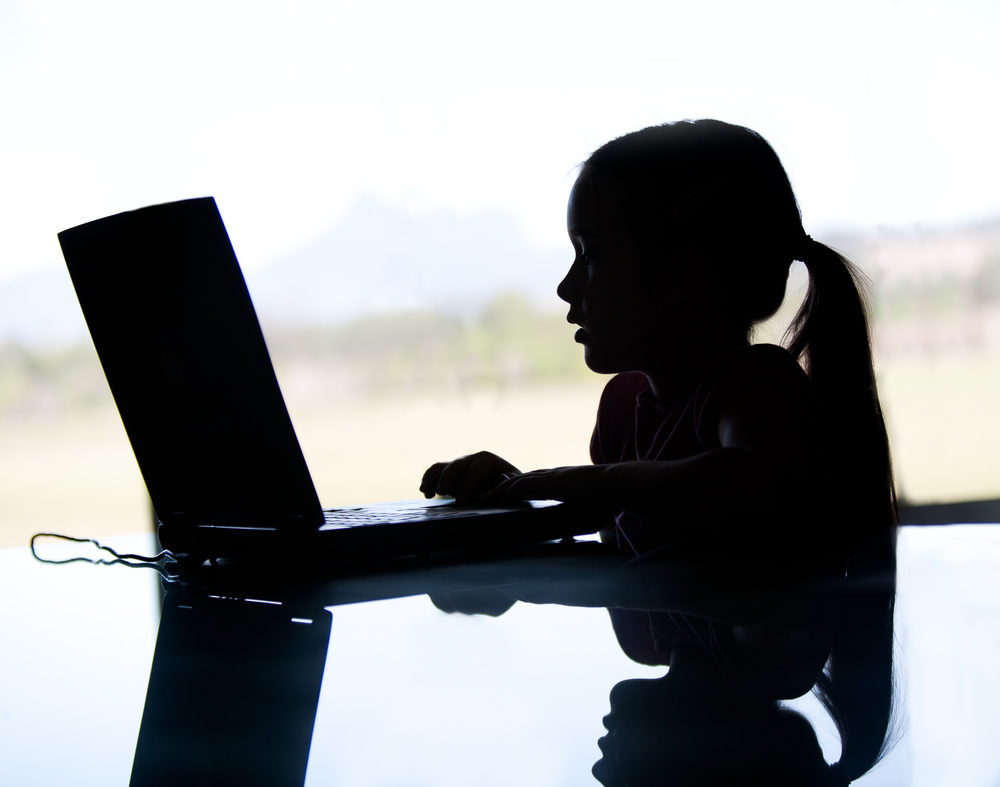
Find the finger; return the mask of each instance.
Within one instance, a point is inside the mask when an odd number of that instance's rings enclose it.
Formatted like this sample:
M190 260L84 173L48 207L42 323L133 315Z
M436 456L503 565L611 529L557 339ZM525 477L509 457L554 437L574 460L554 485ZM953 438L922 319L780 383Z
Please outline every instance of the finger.
M440 610L447 613L453 613L457 611L456 606L452 600L450 594L446 593L430 593L429 597L434 606Z
M506 470L517 471L514 467L490 452L482 451L457 459L443 470L438 485L439 490L452 495L461 503L476 500L502 477Z
M423 493L425 497L430 498L436 494L442 472L448 463L444 462L439 462L430 466L423 474L419 488L421 493Z
M467 471L470 461L470 457L462 457L444 465L442 469L437 481L435 492L439 494L444 494L451 495L458 498L462 487L462 479Z

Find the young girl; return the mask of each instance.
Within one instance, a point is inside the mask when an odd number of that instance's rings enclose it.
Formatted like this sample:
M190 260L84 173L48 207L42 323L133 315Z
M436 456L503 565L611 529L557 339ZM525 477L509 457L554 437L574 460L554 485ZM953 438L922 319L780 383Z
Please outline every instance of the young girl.
M568 204L568 230L576 258L556 292L565 300L588 366L596 372L614 374L602 394L591 444L592 465L523 472L487 451L429 467L420 486L424 494L487 502L553 498L613 512L601 533L604 541L640 561L660 552L738 566L780 583L791 577L882 577L879 593L846 593L839 614L853 624L851 653L833 651L819 688L840 727L844 745L840 768L848 776L880 756L888 718L888 699L874 716L850 697L876 661L884 673L890 657L895 501L886 433L875 385L867 319L855 269L837 252L807 236L787 175L770 145L752 130L711 119L650 127L608 142L585 161ZM753 326L775 313L784 298L789 265L802 260L809 272L808 293L789 330L787 347L751 344ZM618 610L614 625L628 653L648 663L669 663L672 649L705 632L684 619L631 643L628 611ZM871 636L853 636L867 626Z

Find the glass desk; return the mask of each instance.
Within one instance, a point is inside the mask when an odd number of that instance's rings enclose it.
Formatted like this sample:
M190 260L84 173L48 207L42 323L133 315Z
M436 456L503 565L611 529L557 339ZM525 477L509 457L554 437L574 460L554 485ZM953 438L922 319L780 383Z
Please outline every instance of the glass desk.
M176 764L200 762L201 775L222 762L218 783L244 783L237 757L245 741L245 765L276 737L289 737L288 752L302 743L294 725L312 721L309 693L318 692L308 758L300 757L306 785L596 785L590 769L600 759L611 690L616 690L618 724L631 700L675 708L669 725L639 713L658 745L681 738L684 718L704 717L710 697L683 710L682 698L663 693L669 669L635 663L621 649L599 599L561 557L549 565L513 563L428 570L419 576L371 577L331 583L282 607L220 598L188 635L200 643L222 642L167 670L159 650L156 669L173 689L152 691L151 674L159 621L160 587L154 572L115 566L39 564L26 548L0 551L0 580L4 587L0 752L4 785L128 784L135 763L146 774L171 775ZM896 745L884 760L856 785L995 785L1000 783L1000 756L995 747L1000 710L1000 525L901 528L899 543L895 665L898 701ZM477 569L486 582L530 578L528 597L549 586L550 601L578 597L588 606L520 602L498 617L444 613L416 590L467 586ZM837 760L841 744L829 715L809 694L788 704L807 718L828 762ZM150 538L108 539L116 549L150 554ZM158 713L162 727L137 753L137 740ZM181 635L171 634L175 655L192 651ZM251 658L261 639L279 642L276 649ZM285 666L272 678L250 678L276 662ZM163 724L183 726L182 739L164 735ZM294 755L277 768L294 777ZM259 783L272 783L273 774L258 768Z

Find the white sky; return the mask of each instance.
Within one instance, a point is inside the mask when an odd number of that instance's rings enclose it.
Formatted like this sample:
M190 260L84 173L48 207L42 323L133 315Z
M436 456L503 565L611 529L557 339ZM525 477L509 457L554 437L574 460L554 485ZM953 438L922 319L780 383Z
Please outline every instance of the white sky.
M305 244L333 224L359 194L373 195L415 210L503 210L515 215L533 241L546 247L564 243L564 204L574 165L607 139L651 122L711 115L755 127L775 145L793 179L809 232L833 226L951 222L1000 215L1000 163L996 82L1000 69L1000 5L991 0L927 3L904 0L676 2L507 2L500 12L466 2L144 2L133 0L5 0L0 9L0 280L44 266L62 265L54 233L73 224L154 202L211 194L218 200L245 267L257 266Z

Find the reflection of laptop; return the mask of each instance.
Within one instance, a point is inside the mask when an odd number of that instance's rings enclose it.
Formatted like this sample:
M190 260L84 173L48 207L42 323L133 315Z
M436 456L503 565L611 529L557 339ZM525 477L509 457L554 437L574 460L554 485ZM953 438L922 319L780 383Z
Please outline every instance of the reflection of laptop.
M177 592L176 588L164 598L143 713L134 756L130 786L201 784L244 785L301 785L305 782L311 741L330 640L332 614L316 606L263 603Z
M384 505L323 513L281 394L244 280L214 199L203 198L158 205L97 220L59 233L59 239L84 315L158 517L160 539L167 549L201 558L230 557L304 548L334 558L416 555L542 541L596 530L563 506L538 504L512 509L468 509L435 502Z

